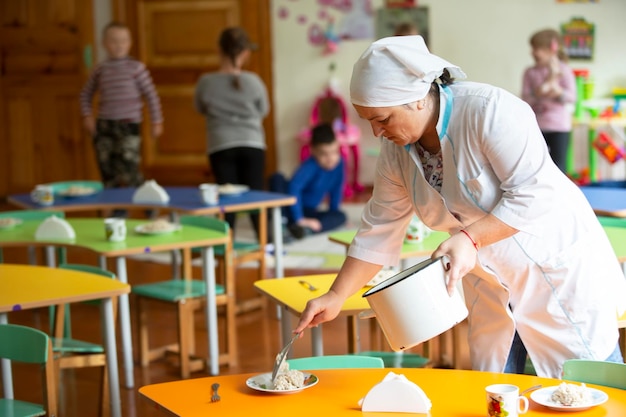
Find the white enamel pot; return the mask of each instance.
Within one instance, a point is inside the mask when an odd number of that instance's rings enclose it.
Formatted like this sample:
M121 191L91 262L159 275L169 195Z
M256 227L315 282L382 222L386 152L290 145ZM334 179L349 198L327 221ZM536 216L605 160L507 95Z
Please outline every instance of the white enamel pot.
M468 313L464 300L457 289L451 297L447 292L446 285L446 277L443 257L424 261L398 273L368 290L364 295L372 309L378 322L382 329L389 344L394 351L400 351L413 347L446 331L466 318Z

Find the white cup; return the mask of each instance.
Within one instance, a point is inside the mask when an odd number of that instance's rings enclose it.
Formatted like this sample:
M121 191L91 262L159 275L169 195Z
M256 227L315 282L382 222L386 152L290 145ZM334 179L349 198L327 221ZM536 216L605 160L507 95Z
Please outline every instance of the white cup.
M204 183L199 185L199 189L200 195L203 202L208 205L215 205L219 204L219 185L212 183Z
M516 417L520 414L524 414L528 411L529 405L528 399L524 396L519 396L519 389L517 386L510 384L494 384L486 387L487 416L492 417L501 417L505 416L510 417Z
M126 237L126 226L125 219L121 218L108 218L104 220L105 231L105 235L107 240L113 242L117 242L124 241Z
M54 204L54 190L52 186L48 185L37 185L31 193L31 199L38 204L48 206Z
M411 244L422 243L425 238L430 234L430 230L418 217L414 215L406 229L404 243Z

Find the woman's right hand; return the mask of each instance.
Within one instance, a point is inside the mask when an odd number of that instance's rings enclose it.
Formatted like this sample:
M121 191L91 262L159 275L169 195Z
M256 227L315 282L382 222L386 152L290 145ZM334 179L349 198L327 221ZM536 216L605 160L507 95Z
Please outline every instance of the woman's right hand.
M333 319L338 315L345 300L331 289L326 294L308 301L305 309L301 315L300 320L296 328L293 332L298 334L307 328L319 326L318 325Z

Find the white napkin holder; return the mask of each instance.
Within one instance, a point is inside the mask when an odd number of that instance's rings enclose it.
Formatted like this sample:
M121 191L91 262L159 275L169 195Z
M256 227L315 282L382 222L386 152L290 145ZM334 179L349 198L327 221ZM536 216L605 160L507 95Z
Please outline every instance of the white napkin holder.
M163 187L157 184L155 180L147 180L136 190L133 196L132 201L135 203L151 203L166 204L169 202L170 198L168 194Z
M50 216L43 221L38 227L35 233L35 240L72 240L76 238L76 234L72 226L64 219L54 216Z
M375 385L359 403L363 412L392 412L415 413L428 414L432 406L431 401L420 387L407 379L404 375L389 372L381 382Z

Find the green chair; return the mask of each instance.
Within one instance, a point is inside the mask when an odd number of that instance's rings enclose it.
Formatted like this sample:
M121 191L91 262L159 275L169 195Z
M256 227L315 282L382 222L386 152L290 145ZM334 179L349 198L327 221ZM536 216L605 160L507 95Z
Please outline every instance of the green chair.
M602 226L613 227L626 227L626 219L624 218L612 217L602 216L598 216L597 218Z
M326 356L318 356L292 359L288 359L289 369L300 370L338 369L359 368L384 368L384 360L378 357L355 355L330 355Z
M430 360L423 356L416 354L412 354L404 352L373 351L372 351L362 351L357 355L368 356L382 359L386 368L422 368L430 365Z
M163 357L170 352L178 352L180 365L181 379L189 378L191 372L203 369L205 361L195 358L194 313L202 307L206 296L206 287L204 281L193 279L191 271L191 250L186 248L183 252L183 278L147 284L132 286L132 293L135 297L139 332L139 354L141 366L146 367L153 360ZM216 304L224 307L226 322L226 349L219 359L220 364L237 365L237 348L235 316L236 312L232 239L225 247L225 256L218 269L216 291ZM148 301L177 305L178 339L176 343L158 347L150 348L149 343L147 308ZM206 228L231 236L228 223L214 217L194 216L180 216L180 224Z
M82 180L72 180L68 181L54 182L47 185L52 186L54 194L61 194L72 187L81 187L90 188L97 192L101 191L104 187L102 181Z
M626 364L614 362L588 360L582 359L572 359L564 361L563 370L563 380L567 380L579 382L595 384L610 387L622 389L626 389Z
M60 374L62 369L72 369L90 367L99 367L101 372L101 394L99 400L100 416L106 416L110 414L109 405L109 394L105 350L104 345L71 338L65 328L69 321L70 305L66 304L63 308L57 308L54 316L53 335L52 344L53 348L55 371L57 375L57 381L60 381ZM79 264L61 264L58 268L89 273L113 279L117 277L111 272L94 266ZM100 304L99 300L83 302L85 304ZM114 312L117 303L114 299Z
M64 211L53 211L31 210L17 210L15 211L8 211L0 212L0 218L16 218L25 221L42 221L51 216L56 216L62 218L66 217ZM36 252L34 247L28 247L29 263L35 265L37 262ZM59 248L57 252L61 262L64 262L66 257L64 248ZM0 247L0 263L3 263L3 253Z
M13 361L40 365L42 371L43 405L12 399L0 398L0 415L16 417L47 416L55 416L57 412L57 396L50 338L43 332L29 327L10 324L0 324L0 358L7 359Z
M258 262L259 266L257 270L257 276L256 280L260 280L265 279L266 263L265 253L260 244L255 242L233 241L233 260L235 269L241 265L250 262ZM253 298L237 303L237 313L243 313L261 307L266 300L263 296ZM252 210L237 212L235 216L239 217L253 213L259 213L259 216L267 216L264 208L263 210ZM222 259L226 250L224 245L214 247L214 254L217 259ZM259 234L267 235L267 223L264 231L262 229ZM198 254L199 250L195 247L192 253Z

